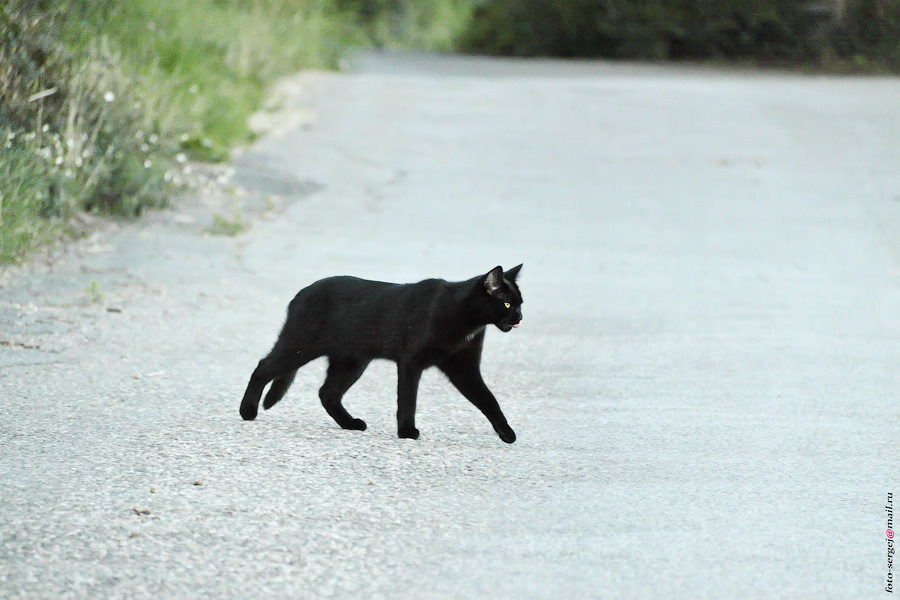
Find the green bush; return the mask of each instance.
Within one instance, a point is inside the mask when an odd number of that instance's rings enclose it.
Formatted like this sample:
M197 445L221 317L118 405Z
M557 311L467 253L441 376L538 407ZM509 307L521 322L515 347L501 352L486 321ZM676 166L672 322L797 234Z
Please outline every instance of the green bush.
M815 60L824 55L834 55L849 58L859 55L879 61L900 64L900 0L858 0L849 3L845 14L828 14L829 5L786 0L493 0L480 3L474 11L470 27L459 43L465 50L506 55L635 58L744 58L768 60ZM817 14L815 8L826 8Z
M835 33L835 48L838 54L845 57L852 57L858 61L882 63L895 66L900 64L900 0L859 0L850 4L845 17Z

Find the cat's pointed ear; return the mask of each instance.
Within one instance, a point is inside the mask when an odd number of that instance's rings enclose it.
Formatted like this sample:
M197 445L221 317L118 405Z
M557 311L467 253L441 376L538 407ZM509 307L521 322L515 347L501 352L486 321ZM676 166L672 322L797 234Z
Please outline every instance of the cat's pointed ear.
M494 294L502 287L503 275L503 271L501 266L497 266L485 275L484 280L484 286L486 291L490 294Z
M519 264L518 266L514 267L507 271L506 271L505 275L509 280L515 281L523 265L524 264Z

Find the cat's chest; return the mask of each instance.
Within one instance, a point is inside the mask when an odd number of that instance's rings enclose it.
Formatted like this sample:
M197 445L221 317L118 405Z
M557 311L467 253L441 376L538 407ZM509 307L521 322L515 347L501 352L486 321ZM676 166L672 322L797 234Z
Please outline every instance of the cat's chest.
M486 329L482 326L475 329L453 337L447 345L448 349L452 352L456 352L469 345Z
M480 333L484 331L485 327L480 327L468 333L464 337L464 343L468 344L474 340Z

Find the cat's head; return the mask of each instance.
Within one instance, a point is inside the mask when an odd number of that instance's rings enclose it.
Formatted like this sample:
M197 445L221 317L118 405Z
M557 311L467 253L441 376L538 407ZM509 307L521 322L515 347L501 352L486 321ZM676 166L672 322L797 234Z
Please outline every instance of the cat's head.
M483 285L487 297L486 308L490 322L494 324L503 332L508 332L520 325L522 318L521 306L523 302L522 297L516 282L517 277L522 267L521 264L505 272L499 265L483 276Z

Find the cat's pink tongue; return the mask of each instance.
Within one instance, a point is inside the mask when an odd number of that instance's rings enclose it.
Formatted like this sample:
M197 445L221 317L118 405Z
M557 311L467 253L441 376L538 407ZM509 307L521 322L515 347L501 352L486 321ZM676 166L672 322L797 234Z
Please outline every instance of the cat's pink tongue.
M521 319L519 322L513 325L513 328L518 328L522 323Z

